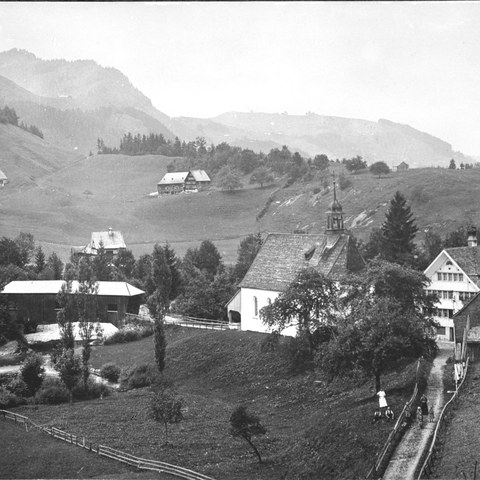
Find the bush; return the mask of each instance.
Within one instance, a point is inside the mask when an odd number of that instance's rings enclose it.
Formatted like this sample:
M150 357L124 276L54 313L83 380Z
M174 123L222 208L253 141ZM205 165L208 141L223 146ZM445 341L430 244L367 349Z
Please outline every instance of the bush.
M290 338L281 344L283 356L287 358L292 373L301 373L314 368L314 357L307 338L300 334L294 338Z
M341 173L338 178L338 184L341 191L342 189L342 191L348 188L352 185L352 181L348 178L342 173Z
M319 187L315 187L313 190L313 194L317 194L321 192L321 188Z
M43 359L41 355L37 354L31 354L25 361L21 369L21 376L22 378L28 386L30 395L33 396L42 384L44 378L45 372L43 366Z
M0 387L0 409L6 409L26 404L27 402L25 398L17 396L8 390L4 387Z
M87 381L86 389L82 380L72 389L73 397L77 400L88 400L108 396L110 393L110 389L105 384L96 382L91 377Z
M107 363L101 367L101 369L100 373L101 377L113 383L114 383L118 382L119 376L120 378L121 368L116 365L112 363Z
M131 368L123 369L120 378L120 383L122 388L128 389L132 389L141 388L152 385L159 377L159 373L155 366L144 364Z
M18 376L14 378L5 386L12 393L17 396L22 397L28 397L29 395L29 390L28 386L25 382L21 377Z
M273 352L277 351L280 343L281 334L280 336L279 332L274 331L266 336L262 341L260 347L261 352Z
M126 343L138 340L153 335L153 325L149 325L135 328L127 328L119 330L109 337L104 341L104 345L109 345L121 343Z
M42 386L35 396L35 403L48 404L58 404L62 403L69 402L70 397L69 392L64 383L60 379L54 378L48 378L43 382Z

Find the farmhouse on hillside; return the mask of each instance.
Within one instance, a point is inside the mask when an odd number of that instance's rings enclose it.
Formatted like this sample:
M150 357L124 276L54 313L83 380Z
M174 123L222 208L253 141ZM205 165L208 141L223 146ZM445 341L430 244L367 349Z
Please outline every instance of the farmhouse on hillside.
M161 195L170 194L168 195L178 194L184 192L191 192L196 191L209 184L211 181L207 173L203 170L191 170L193 171L179 172L174 172L166 173L159 183L157 184L158 194Z
M126 249L126 245L123 236L120 231L115 231L110 227L108 231L92 232L90 243L85 246L76 247L72 247L71 252L76 255L81 255L92 256L96 256L101 244L103 243L103 247L107 255L111 256L112 258L117 255L121 251Z
M336 191L334 182L334 199L327 217L327 227L324 234L289 234L273 233L268 235L256 257L240 284L236 293L226 306L230 322L240 322L241 329L262 332L269 332L268 328L262 323L259 313L261 308L275 301L279 294L288 287L302 269L312 267L332 279L336 279L348 272L355 272L361 270L366 264L357 249L349 233L345 231L342 207L336 198ZM290 335L295 335L296 331L295 327L290 327L282 333Z
M398 165L396 167L396 171L399 172L407 171L409 169L409 165L405 162L403 161Z
M427 268L424 272L431 282L426 290L438 296L439 300L436 306L434 318L440 325L437 331L437 337L442 340L454 341L454 314L463 308L480 290L480 249L477 245L476 228L468 228L468 246L444 249Z
M66 282L62 280L35 280L31 281L11 281L0 293L7 298L10 314L16 318L28 318L36 324L49 324L57 322L56 314L59 308L56 296ZM113 282L99 281L98 285L97 302L99 319L119 327L123 321L126 313L137 313L141 302L141 295L145 292L125 282ZM72 281L72 293L77 291L79 285L78 281Z
M8 182L8 178L7 177L1 169L0 172L0 187L4 187Z

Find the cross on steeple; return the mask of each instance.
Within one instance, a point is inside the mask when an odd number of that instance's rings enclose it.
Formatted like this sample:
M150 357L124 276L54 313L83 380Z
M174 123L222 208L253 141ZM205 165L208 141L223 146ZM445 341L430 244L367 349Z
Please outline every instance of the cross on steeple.
M327 234L330 233L340 234L344 232L343 210L341 205L338 201L336 195L336 188L335 173L333 173L333 201L331 205L330 210L327 214L327 228L326 230Z

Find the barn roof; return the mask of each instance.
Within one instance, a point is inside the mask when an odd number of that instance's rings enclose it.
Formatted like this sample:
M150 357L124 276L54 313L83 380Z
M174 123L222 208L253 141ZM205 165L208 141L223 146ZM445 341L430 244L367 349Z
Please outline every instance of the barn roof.
M166 173L159 183L157 184L162 185L175 184L184 183L189 173L188 171L186 172L174 172Z
M459 247L444 249L448 254L474 283L480 287L480 247Z
M346 273L360 270L365 264L349 235L344 233L330 235L326 234L280 234L276 233L268 235L250 268L239 286L243 288L249 288L278 291L283 291L294 280L296 276L303 268L312 267L325 275L335 279Z
M31 280L27 281L13 281L6 285L1 293L6 294L55 294L59 293L62 287L66 282L63 280ZM143 291L125 282L114 282L98 281L98 291L97 295L102 296L112 296L129 297L145 293ZM75 292L78 290L79 281L72 281L72 291Z
M87 248L90 247L90 249L98 249L102 241L105 249L126 249L126 245L122 234L120 231L116 231L109 229L108 231L92 232L91 237L91 241Z
M191 172L194 177L196 181L200 182L200 181L204 182L208 182L212 180L210 178L208 175L205 170L191 170Z

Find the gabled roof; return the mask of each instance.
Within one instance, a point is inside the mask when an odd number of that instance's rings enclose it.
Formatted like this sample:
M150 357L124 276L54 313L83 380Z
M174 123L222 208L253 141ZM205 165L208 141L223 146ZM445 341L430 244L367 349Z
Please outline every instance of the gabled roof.
M0 170L0 180L8 180L7 176L6 176L2 170Z
M207 182L211 181L210 177L208 175L205 170L191 170L191 173L197 182Z
M458 247L445 249L445 251L475 284L480 287L480 247Z
M4 289L0 293L5 294L55 294L59 293L62 287L66 282L63 280L31 280L29 281L13 281L6 285ZM114 296L129 297L145 293L143 291L125 282L116 282L98 281L98 291L97 295L102 296ZM72 292L78 291L79 281L72 281Z
M296 276L303 268L312 267L334 279L338 278L349 271L357 271L364 267L365 263L347 233L329 235L325 234L308 235L300 234L269 234L266 239L247 273L239 286L243 288L249 288L278 291L284 291Z
M100 232L92 232L91 241L87 248L96 249L100 248L100 243L103 242L104 249L126 249L126 244L125 244L123 236L120 231L114 231L110 228L108 231Z
M158 185L163 184L161 185L175 184L184 183L187 177L190 172L186 171L188 172L174 172L166 173L159 183L158 184Z

